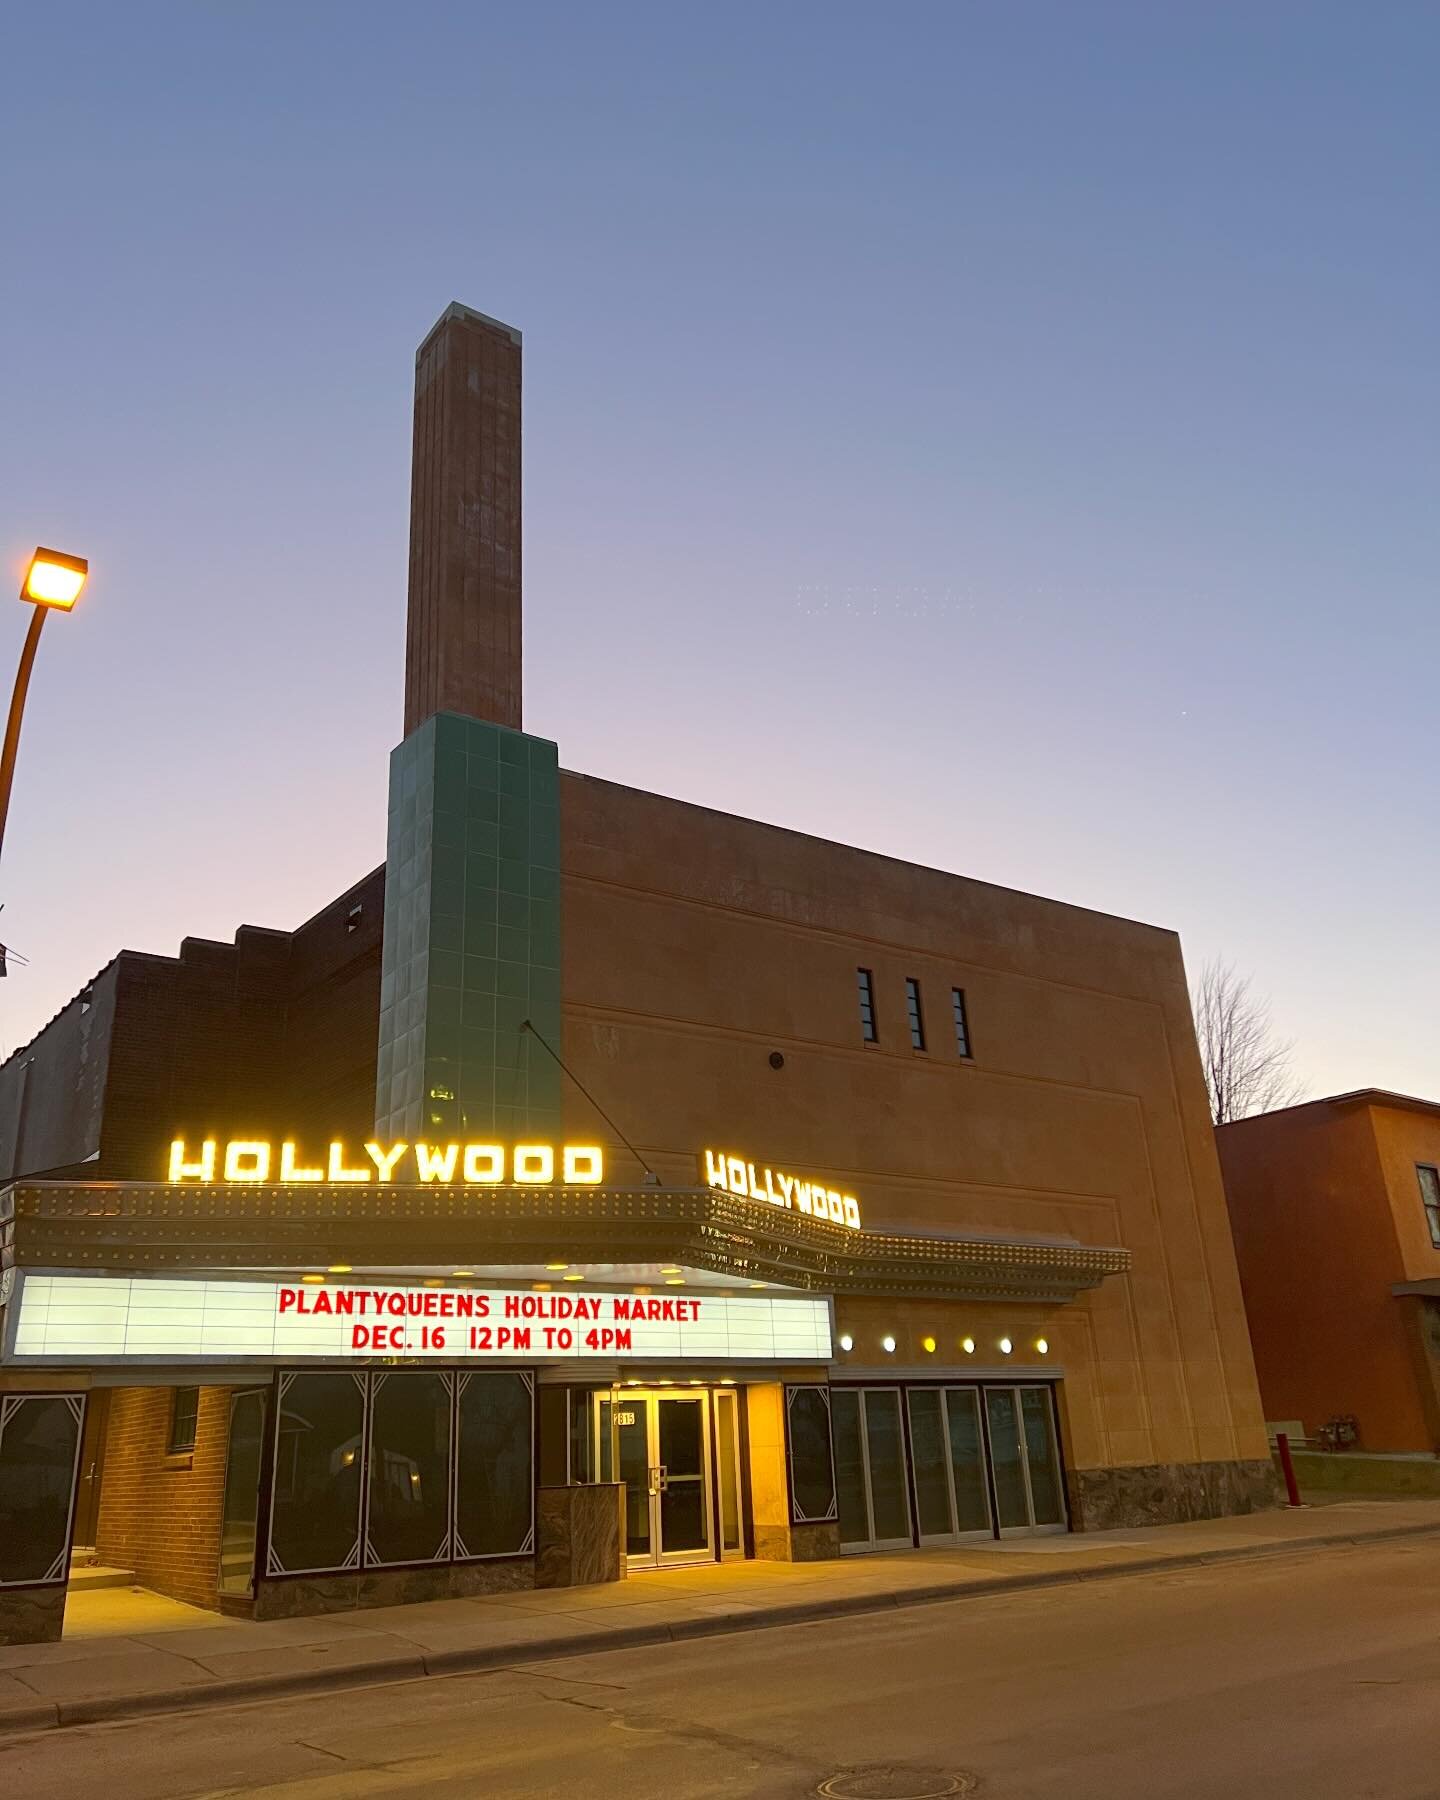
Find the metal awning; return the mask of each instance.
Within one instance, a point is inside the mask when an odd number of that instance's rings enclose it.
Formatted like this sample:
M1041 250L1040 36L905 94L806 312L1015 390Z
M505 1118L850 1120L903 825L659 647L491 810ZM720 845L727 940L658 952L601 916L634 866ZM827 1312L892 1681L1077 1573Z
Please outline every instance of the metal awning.
M1129 1250L1054 1240L856 1230L707 1188L382 1185L239 1186L124 1182L21 1182L0 1192L0 1268L134 1272L219 1269L324 1270L338 1262L360 1267L523 1265L544 1261L683 1264L742 1281L764 1281L815 1293L1065 1302L1130 1268Z

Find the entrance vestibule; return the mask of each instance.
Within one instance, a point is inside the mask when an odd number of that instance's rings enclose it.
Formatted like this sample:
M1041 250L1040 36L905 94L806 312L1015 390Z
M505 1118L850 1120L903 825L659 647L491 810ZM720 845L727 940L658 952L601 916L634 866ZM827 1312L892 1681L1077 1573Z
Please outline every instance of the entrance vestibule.
M709 1561L744 1553L740 1480L739 1408L735 1388L627 1387L593 1395L594 1462L600 1478L625 1484L626 1557L631 1571Z

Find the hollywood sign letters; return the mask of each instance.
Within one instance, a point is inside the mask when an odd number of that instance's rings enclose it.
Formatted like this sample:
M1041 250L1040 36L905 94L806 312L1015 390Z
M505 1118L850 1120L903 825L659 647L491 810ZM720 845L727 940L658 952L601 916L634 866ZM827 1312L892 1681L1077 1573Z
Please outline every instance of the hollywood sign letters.
M168 1166L169 1183L277 1184L400 1182L484 1185L523 1184L599 1185L605 1177L603 1148L593 1145L447 1143L365 1142L362 1158L352 1161L343 1140L330 1140L324 1164L309 1162L295 1139L284 1139L278 1147L268 1140L228 1140L221 1155L219 1140L208 1138L198 1145L198 1154L192 1155L185 1139L177 1138L171 1143Z
M731 1154L705 1149L700 1163L706 1184L734 1195L793 1210L853 1229L860 1229L860 1212L856 1197L831 1188L819 1177L803 1177L756 1164Z

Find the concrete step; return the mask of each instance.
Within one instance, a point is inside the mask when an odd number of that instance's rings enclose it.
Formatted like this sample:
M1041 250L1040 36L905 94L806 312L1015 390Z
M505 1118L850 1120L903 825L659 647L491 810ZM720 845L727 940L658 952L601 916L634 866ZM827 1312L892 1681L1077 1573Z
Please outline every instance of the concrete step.
M115 1568L95 1564L76 1568L72 1565L68 1582L69 1591L127 1587L135 1584L134 1571Z

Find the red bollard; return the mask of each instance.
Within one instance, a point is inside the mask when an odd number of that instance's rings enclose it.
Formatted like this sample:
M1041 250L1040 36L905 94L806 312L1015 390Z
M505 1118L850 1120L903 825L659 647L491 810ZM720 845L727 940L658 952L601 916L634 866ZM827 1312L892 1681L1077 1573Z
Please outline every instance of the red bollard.
M1276 1433L1276 1446L1285 1480L1289 1507L1299 1507L1303 1505L1293 1464L1287 1433Z

